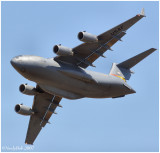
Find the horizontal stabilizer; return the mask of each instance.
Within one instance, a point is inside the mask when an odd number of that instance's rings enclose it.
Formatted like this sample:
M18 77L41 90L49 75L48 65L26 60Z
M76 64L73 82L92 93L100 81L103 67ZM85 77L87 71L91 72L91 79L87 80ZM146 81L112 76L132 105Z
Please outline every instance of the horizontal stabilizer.
M146 57L152 53L157 49L154 48L152 48L139 54L121 63L116 66L123 68L128 69L129 69L136 65L138 63Z

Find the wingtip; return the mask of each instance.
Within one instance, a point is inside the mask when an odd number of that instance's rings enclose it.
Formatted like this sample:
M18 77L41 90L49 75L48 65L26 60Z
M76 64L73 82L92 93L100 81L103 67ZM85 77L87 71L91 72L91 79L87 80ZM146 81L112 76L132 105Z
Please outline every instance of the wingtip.
M25 140L25 144L28 145L33 145L33 143L27 143Z
M143 7L140 14L140 15L146 17L145 12Z
M151 48L151 50L156 51L158 49L154 48Z
M152 53L156 51L158 49L154 48L151 48L147 50L144 52Z

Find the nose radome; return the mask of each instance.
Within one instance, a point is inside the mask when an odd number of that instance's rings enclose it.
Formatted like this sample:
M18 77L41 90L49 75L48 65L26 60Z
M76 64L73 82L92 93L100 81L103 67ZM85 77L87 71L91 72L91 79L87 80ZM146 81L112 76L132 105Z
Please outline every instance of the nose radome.
M10 62L13 67L15 68L16 66L16 62L17 64L16 59L17 58L12 58Z
M23 68L23 66L22 61L23 61L21 56L17 56L13 58L12 58L10 62L13 67L18 71L24 71Z

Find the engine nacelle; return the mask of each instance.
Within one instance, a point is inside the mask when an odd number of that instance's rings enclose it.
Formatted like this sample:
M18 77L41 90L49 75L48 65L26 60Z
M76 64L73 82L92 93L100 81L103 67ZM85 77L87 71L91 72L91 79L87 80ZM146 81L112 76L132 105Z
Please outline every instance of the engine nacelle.
M30 95L34 95L38 94L38 92L35 87L25 84L21 84L19 87L20 92L24 93L22 94Z
M55 45L53 48L54 53L58 54L56 55L65 56L69 56L69 55L73 56L73 53L72 48L65 47L60 45Z
M81 41L88 43L98 42L98 37L95 35L88 33L84 31L83 32L79 32L78 35L78 39Z
M17 104L15 107L15 112L22 115L30 115L34 114L34 113L30 107L20 104Z

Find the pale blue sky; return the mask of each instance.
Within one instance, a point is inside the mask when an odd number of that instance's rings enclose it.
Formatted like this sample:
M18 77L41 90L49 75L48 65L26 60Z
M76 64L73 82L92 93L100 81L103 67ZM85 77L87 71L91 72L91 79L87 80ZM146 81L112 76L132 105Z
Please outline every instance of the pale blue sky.
M89 67L88 69L108 74L113 61L118 63L139 53L153 47L158 49L159 35L159 2L135 2L1 2L1 9L2 13L1 19L2 23L1 36L1 42L2 46L1 51L1 69L2 75L1 90L2 88L1 107L2 120L1 125L1 143L2 147L26 146L24 143L29 121L29 117L19 115L14 112L14 106L18 103L22 103L31 107L34 97L21 94L18 89L20 84L25 83L35 86L35 83L29 81L24 78L14 70L10 63L11 58L18 55L36 55L44 57L52 57L56 55L52 52L53 45L60 44L70 47L74 47L81 43L77 38L78 32L84 30L97 35L130 18L139 13L144 6L147 18L144 18L132 27L123 38L123 42L119 42L113 47L114 51L109 51L105 53L106 59L100 58L95 62L96 68ZM78 100L72 100L62 99L61 103L64 108L57 108L58 115L53 115L50 120L51 124L46 125L37 138L35 142L33 151L89 151L103 151L107 152L118 151L158 151L159 145L159 114L158 116L159 108L158 102L159 94L159 49L131 70L136 72L127 83L136 90L136 94L129 95L123 98L113 99L92 99L86 98Z

